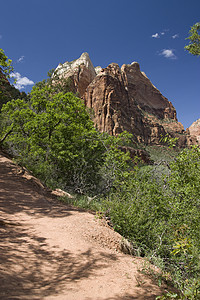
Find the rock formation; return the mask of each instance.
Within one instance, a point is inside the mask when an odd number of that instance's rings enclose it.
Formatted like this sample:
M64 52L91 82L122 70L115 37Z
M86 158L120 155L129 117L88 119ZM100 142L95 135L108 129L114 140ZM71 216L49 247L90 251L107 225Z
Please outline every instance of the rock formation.
M199 146L200 144L200 119L199 119L193 123L187 130L189 134L192 138L197 139Z
M140 67L138 63L134 62L129 65L124 65L120 68L117 63L111 63L108 67L103 69L99 66L94 68L88 54L84 52L80 58L72 62L67 62L62 65L60 64L56 69L57 74L62 78L71 78L74 92L78 92L79 96L85 101L85 105L94 111L94 123L101 132L105 131L112 135L119 134L125 130L133 134L135 141L147 144L159 144L161 136L167 133L174 137L178 137L179 146L184 146L193 143L195 139L189 135L189 132L185 132L182 124L177 121L176 111L171 102L168 101L151 82L144 73L140 71Z
M59 64L57 68L55 69L54 73L60 78L68 79L69 77L71 80L71 85L72 83L71 89L81 97L83 97L84 94L87 87L92 81L96 76L96 73L92 63L89 57L88 53L83 53L78 59L71 62L66 62L63 64Z

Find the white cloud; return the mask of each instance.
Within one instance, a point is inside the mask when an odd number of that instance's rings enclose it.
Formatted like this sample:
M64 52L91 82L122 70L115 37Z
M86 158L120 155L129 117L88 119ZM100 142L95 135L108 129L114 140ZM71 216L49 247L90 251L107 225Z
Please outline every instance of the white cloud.
M24 60L24 56L21 56L17 61L17 63L19 63L23 61Z
M29 85L33 85L34 83L34 82L26 77L22 77L20 73L16 72L12 72L14 73L11 73L11 77L16 79L16 83L14 85L16 88L20 90L25 88L25 86Z
M156 33L152 35L152 38L160 38L159 34L157 33Z
M171 37L174 39L175 39L179 37L179 34L176 34Z
M165 35L169 30L170 29L163 29L159 34L158 32L152 35L151 37L154 38L159 38Z
M174 50L172 49L163 49L159 54L165 57L165 58L172 59L177 59L176 55L174 54Z

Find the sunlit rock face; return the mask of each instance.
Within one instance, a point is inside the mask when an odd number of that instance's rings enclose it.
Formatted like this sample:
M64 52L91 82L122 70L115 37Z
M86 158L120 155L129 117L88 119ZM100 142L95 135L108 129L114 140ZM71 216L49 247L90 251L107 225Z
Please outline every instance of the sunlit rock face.
M81 97L82 97L87 87L92 81L96 76L96 73L92 63L89 57L88 53L85 52L77 59L71 62L66 62L63 64L59 64L57 68L55 70L56 75L60 77L61 78L70 78L72 83L72 90L77 93Z
M83 53L80 58L71 62L67 62L59 65L56 69L58 76L65 78L71 78L74 92L78 93L80 97L84 100L86 106L92 109L94 113L93 120L100 132L107 132L112 135L117 135L125 130L133 134L135 141L147 144L160 144L161 135L168 133L173 137L178 137L178 143L181 147L189 144L196 143L194 138L190 136L189 132L184 131L183 125L177 121L176 111L171 102L165 97L161 93L151 82L145 74L146 73L140 71L140 67L138 63L134 62L128 65L124 64L121 68L116 63L112 63L106 68L96 67L95 69L87 53Z
M189 134L195 139L197 139L199 146L200 144L200 119L197 120L187 129Z

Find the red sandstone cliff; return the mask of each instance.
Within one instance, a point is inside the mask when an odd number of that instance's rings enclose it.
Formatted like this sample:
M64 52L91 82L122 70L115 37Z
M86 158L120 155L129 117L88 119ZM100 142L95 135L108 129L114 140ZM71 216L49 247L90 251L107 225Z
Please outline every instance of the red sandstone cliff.
M184 146L192 143L196 143L194 136L190 136L189 132L184 131L183 125L177 121L176 111L171 102L168 101L151 82L144 73L140 71L139 63L135 62L129 65L124 65L120 68L117 64L113 63L103 70L101 67L94 68L87 53L83 53L80 58L70 63L68 62L58 66L56 70L60 77L71 78L75 92L78 92L80 96L84 100L87 107L93 109L94 113L94 123L101 132L105 131L112 135L115 135L125 130L133 134L135 141L141 142L147 144L159 144L161 136L169 132L171 136L179 138L179 146Z

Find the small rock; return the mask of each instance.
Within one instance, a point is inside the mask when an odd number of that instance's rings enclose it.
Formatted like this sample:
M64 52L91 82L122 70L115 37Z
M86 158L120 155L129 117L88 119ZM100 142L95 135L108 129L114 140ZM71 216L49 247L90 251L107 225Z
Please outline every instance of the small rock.
M60 189L57 189L53 191L50 193L56 196L62 197L65 196L71 199L75 198L70 194L69 193L64 191Z

